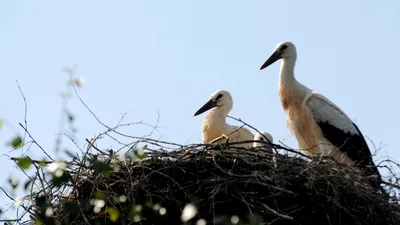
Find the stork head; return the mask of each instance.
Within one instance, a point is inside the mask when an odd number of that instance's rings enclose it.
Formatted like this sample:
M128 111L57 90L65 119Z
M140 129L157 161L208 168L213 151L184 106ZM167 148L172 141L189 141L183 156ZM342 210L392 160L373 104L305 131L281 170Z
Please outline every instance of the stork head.
M223 113L227 115L231 110L233 105L233 100L229 92L224 90L218 90L213 93L212 92L210 99L193 115L196 116L213 108L217 108L220 109Z
M261 70L267 67L275 62L280 59L284 59L295 58L297 54L296 52L296 48L294 44L288 41L284 41L284 42L279 43L275 48L274 52L271 55L265 62L261 67L260 70Z
M254 137L254 140L259 141L261 141L267 143L271 142L271 143L273 142L273 138L272 135L265 131L261 132L257 132ZM253 145L253 147L259 147L263 145L262 143L254 142Z

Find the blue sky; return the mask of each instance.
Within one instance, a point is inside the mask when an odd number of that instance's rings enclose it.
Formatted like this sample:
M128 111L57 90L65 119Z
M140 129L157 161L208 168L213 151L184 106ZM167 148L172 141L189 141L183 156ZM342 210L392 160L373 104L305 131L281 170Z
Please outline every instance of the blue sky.
M77 74L86 76L86 84L78 91L81 97L103 122L111 126L116 124L124 112L128 113L125 122L143 121L154 125L157 120L157 110L160 114L159 131L154 137L167 141L181 143L199 143L201 139L200 127L203 116L193 117L194 112L207 100L212 92L218 89L228 90L233 95L234 105L230 115L241 118L259 129L269 131L276 141L281 140L290 146L297 147L286 126L286 116L280 104L277 93L279 62L262 71L258 69L271 53L278 42L285 40L291 41L296 45L298 53L295 75L300 82L321 93L337 104L357 123L364 134L378 145L386 145L378 156L389 156L398 160L400 156L397 143L400 111L397 89L400 80L396 65L400 60L400 30L398 26L400 5L397 1L336 1L331 3L311 1L161 1L75 1L0 1L0 66L1 70L0 83L1 108L0 117L5 120L5 125L0 131L0 143L4 143L17 133L23 133L17 124L24 121L24 105L16 83L18 81L27 99L28 107L28 124L30 132L43 147L51 153L58 128L61 104L59 92L65 89L65 84L68 77L61 68L77 63ZM70 99L69 106L76 116L77 133L76 142L83 148L85 138L90 138L104 130L78 100ZM10 160L3 156L0 160L1 170L0 183L5 189L9 190L8 175L22 177ZM127 133L138 136L149 134L149 127L138 125L123 130ZM5 144L1 154L20 155L21 151L11 151ZM29 154L34 157L42 157L38 148L32 148ZM10 202L0 192L0 203ZM64 144L71 150L77 150L65 139ZM111 147L114 143L104 143L104 147Z

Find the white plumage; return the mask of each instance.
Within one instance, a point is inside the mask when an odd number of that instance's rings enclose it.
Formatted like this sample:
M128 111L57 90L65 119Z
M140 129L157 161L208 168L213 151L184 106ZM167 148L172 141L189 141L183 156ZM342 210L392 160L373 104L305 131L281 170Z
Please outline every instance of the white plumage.
M202 125L202 138L204 143L210 143L214 140L224 135L228 137L229 142L236 142L249 140L253 140L254 136L249 130L243 127L236 126L232 125L226 123L226 118L233 106L233 100L229 92L224 90L218 90L212 93L210 99L193 115L196 116L211 109L211 111L204 117ZM252 147L252 143L247 143L239 145L246 147ZM222 143L220 141L215 143Z
M322 155L331 156L338 161L345 164L350 165L356 164L366 170L368 175L377 175L380 180L380 175L372 159L372 156L367 144L360 130L341 109L325 97L315 92L297 81L294 75L294 70L297 54L294 44L290 42L281 42L276 47L274 52L260 68L262 70L282 58L279 80L279 94L282 105L287 114L287 123L289 128L296 138L300 148L306 150L306 154L311 155L322 153Z
M256 141L260 141L265 143L255 142L254 141L253 146L254 148L258 148L262 147L263 148L272 154L273 152L272 146L268 143L273 143L273 138L271 134L265 131L261 131L263 132L257 132L254 136L254 140Z
M271 134L265 131L260 131L262 132L257 132L254 136L254 140L264 142L262 143L258 142L254 142L253 144L253 148L261 148L265 150L272 155L272 159L275 168L277 167L275 154L274 154L272 146L270 144L274 143L273 142L273 138Z

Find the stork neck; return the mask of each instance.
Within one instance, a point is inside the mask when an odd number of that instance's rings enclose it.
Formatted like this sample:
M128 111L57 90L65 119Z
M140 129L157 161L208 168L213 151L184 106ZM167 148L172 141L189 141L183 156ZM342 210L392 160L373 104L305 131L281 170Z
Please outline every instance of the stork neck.
M309 90L309 89L297 81L294 76L295 56L290 58L286 58L282 60L280 73L279 88L279 94L282 105L285 111L288 110L290 106L299 106L302 102L305 95Z
M226 118L228 114L228 112L221 107L222 108L216 108L212 110L206 115L206 119L209 121L213 121L213 123L220 125L226 124Z
M294 57L288 57L290 58L285 58L282 60L280 72L280 85L283 85L296 83L296 80L294 76L294 70L296 58Z

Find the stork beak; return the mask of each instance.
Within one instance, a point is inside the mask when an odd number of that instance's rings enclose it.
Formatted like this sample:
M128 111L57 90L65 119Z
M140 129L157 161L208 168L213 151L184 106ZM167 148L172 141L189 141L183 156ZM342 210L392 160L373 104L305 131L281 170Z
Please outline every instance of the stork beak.
M217 107L216 101L215 101L212 99L211 99L203 105L194 115L195 116L196 116L202 113L215 107L216 105Z
M261 70L267 67L275 62L281 58L282 58L281 53L280 55L279 51L275 51L265 62L260 68L260 70Z

